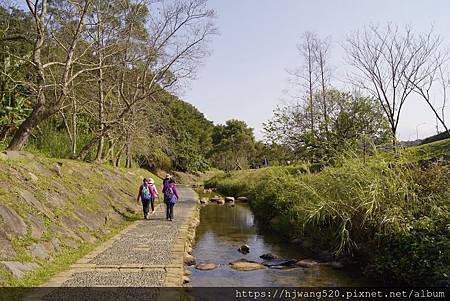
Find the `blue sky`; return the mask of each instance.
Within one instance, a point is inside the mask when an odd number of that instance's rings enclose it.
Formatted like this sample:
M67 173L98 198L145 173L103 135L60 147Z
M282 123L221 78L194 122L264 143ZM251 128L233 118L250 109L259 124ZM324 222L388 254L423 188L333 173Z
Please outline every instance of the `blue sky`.
M222 123L233 117L245 121L255 129L256 138L262 138L262 123L271 118L273 109L284 99L283 90L288 88L288 76L286 69L301 65L301 59L296 49L296 45L305 31L313 31L323 37L330 36L334 44L331 50L331 57L335 73L336 81L345 80L344 75L348 67L344 64L344 53L339 45L349 33L369 23L383 25L389 22L399 25L410 24L417 31L428 31L432 25L436 32L442 36L446 44L450 45L450 19L448 15L450 8L450 2L442 0L425 1L421 0L381 0L376 1L350 0L209 0L209 6L217 12L217 26L220 32L211 45L213 52L198 73L198 79L191 83L181 97L194 105L215 123ZM399 138L403 140L415 139L417 130L420 138L436 133L434 115L420 99L410 98L402 114L399 126ZM450 117L450 103L445 113Z

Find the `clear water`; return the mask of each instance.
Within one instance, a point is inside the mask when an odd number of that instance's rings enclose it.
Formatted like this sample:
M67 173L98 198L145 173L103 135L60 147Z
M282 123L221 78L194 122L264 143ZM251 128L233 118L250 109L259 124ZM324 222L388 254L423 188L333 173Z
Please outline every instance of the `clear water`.
M237 204L233 207L227 205L221 206L212 204L201 208L200 218L201 222L197 229L196 243L193 249L193 253L198 263L209 262L220 264L216 270L203 271L197 270L193 267L189 267L192 273L191 278L191 286L196 287L242 286L252 286L256 287L265 286L286 286L307 287L326 286L330 287L341 286L370 286L370 281L363 278L357 271L338 270L325 266L319 266L311 268L298 267L285 269L268 269L242 272L233 270L228 263L243 258L259 262L264 261L258 257L265 253L274 253L281 258L306 259L315 259L307 255L294 245L282 241L279 237L259 231L253 214L247 204ZM250 248L250 253L245 256L236 250L243 244L247 244Z

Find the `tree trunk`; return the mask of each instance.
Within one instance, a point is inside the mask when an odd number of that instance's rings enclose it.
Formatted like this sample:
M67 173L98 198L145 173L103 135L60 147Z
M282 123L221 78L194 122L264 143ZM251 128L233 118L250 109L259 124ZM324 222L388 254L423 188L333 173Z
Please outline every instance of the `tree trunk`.
M72 138L73 136L71 148L72 159L76 157L77 145L77 106L75 97L74 96L72 103Z
M72 83L72 110L72 137L73 137L72 141L71 150L71 154L72 158L76 158L77 146L77 139L78 135L77 126L77 108L78 110L76 96L73 89L73 81ZM73 71L74 70L70 71L73 72Z
M325 128L326 133L328 133L328 116L327 112L326 93L325 76L324 72L325 72L323 63L322 58L320 62L321 76L322 94L322 98L323 104Z
M308 69L309 68L308 72L309 74L309 96L310 114L311 132L314 137L314 118L313 99L313 91L312 72L312 66L311 57L309 63Z
M131 151L131 147L129 143L130 142L127 142L126 147L126 168L131 168L132 162Z
M434 107L429 100L426 100L426 101L432 110L435 115L437 121L438 119L440 123L443 127L445 132L449 132L449 130L444 120L444 109L445 107L443 105L442 114L442 119L441 117L437 111Z
M132 164L132 160L131 143L131 137L129 132L127 130L126 135L126 168L131 168Z
M43 1L41 4L41 11L39 14L37 6L33 9L29 2L27 3L33 15L37 31L37 34L33 49L33 61L36 74L36 85L38 90L32 112L25 120L16 131L14 136L9 145L7 150L22 150L35 127L45 119L48 114L44 114L45 108L45 97L43 87L45 84L45 77L44 68L41 59L41 52L45 37L44 20L47 9L47 1Z
M7 149L14 151L22 150L32 132L43 120L47 118L49 114L45 113L43 105L38 105L40 106L35 107L30 115L20 126L16 131L14 136L9 145Z
M102 157L102 162L106 162L109 161L111 165L114 165L114 150L115 142L111 139L109 139L108 144L108 150L103 158Z
M102 79L100 79L99 90L99 123L100 135L99 140L96 157L96 161L99 161L101 158L104 145L104 97ZM102 78L102 70L100 69L99 71L100 75L101 73L100 78Z
M92 138L90 142L83 146L83 147L78 155L76 159L81 160L85 160L87 156L92 148L98 141L99 137L98 136L93 138Z
M398 149L397 148L396 132L396 128L391 128L391 132L392 138L391 136L392 141L392 145L394 150Z
M96 157L95 161L100 161L102 157L102 153L104 145L104 97L103 74L103 53L102 46L103 48L102 32L99 30L102 26L102 22L100 17L99 19L99 29L97 33L98 45L99 50L98 53L99 78L98 80L99 114L99 124L100 136L97 151Z
M119 167L120 163L120 160L123 152L126 146L126 143L124 143L120 149L118 153L116 158L115 165L117 167Z

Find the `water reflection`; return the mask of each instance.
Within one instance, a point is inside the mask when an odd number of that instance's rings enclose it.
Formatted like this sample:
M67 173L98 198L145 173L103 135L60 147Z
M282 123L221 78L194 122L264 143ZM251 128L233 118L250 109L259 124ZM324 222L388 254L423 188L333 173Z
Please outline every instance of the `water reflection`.
M299 248L281 241L276 237L267 233L260 233L254 216L247 204L237 204L233 207L229 206L208 205L201 209L201 222L197 229L197 241L194 247L193 254L196 258L198 263L205 262L213 262L221 265L218 269L207 271L199 271L194 268L190 268L192 272L191 281L192 286L303 286L307 287L316 286L367 286L368 282L359 275L340 270L335 270L329 267L322 266L314 268L267 269L244 272L235 271L229 267L228 263L243 258L260 262L260 255L271 252L285 258L303 259L308 257ZM247 244L250 248L250 253L245 256L236 250L243 244Z

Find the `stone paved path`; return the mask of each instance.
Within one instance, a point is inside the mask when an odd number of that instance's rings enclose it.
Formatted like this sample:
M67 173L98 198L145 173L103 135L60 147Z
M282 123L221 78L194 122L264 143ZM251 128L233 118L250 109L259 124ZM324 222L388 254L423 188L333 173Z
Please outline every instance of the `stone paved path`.
M190 220L196 207L197 197L194 191L188 188L178 187L181 199L175 206L173 222L167 221L165 217L165 205L161 204L157 207L155 214L151 215L149 220L138 221L104 244L71 266L70 270L60 273L43 286L46 287L133 287L182 286L183 260L186 236Z

